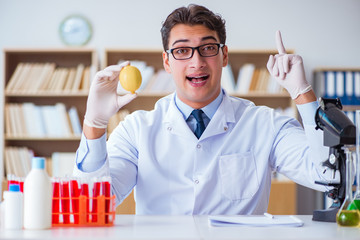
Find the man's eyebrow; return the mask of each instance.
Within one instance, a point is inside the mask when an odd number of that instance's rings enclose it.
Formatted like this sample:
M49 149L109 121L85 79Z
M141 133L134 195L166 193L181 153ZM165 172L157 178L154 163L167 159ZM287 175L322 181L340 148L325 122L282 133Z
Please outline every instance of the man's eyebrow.
M217 41L217 39L213 36L205 36L207 37L203 37L202 40L204 41L205 40L209 40L209 39Z
M207 36L200 39L203 41L208 40L209 40L209 39L217 41L217 39L213 36ZM178 39L180 40L176 40L173 44L172 42L172 46L173 46L178 43L181 42L189 42L189 39Z
M173 47L176 43L183 42L189 42L189 40L187 39L178 39L180 40L176 40L172 45Z

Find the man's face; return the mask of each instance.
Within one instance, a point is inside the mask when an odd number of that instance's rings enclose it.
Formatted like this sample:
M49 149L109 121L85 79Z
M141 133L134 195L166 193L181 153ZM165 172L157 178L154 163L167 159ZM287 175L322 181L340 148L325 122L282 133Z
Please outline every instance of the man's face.
M176 60L172 55L165 52L163 54L163 64L166 71L172 74L176 87L176 92L179 99L188 105L196 109L204 107L215 99L221 91L221 79L222 67L226 67L228 60L228 53L227 48L225 45L216 56L208 57L202 57L196 49L192 57L192 58L184 60ZM171 49L181 47L197 47L204 44L213 43L220 43L217 33L202 25L197 25L191 26L183 24L176 24L170 32L168 49Z

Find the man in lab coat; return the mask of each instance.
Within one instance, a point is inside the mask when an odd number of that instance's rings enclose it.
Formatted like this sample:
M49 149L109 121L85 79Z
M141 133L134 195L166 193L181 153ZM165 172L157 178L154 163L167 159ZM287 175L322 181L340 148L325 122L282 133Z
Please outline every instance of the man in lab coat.
M270 57L267 66L270 72L288 91L296 103L303 120L305 131L297 120L277 114L272 108L257 106L247 100L229 96L221 87L221 72L228 62L228 48L225 42L226 36L224 19L202 6L190 5L175 10L168 16L161 29L164 48L163 57L163 64L166 71L171 73L176 86L176 92L159 100L152 111L136 111L126 117L111 134L107 142L105 130L109 119L123 106L135 98L137 94L128 94L120 97L116 93L119 72L127 63L115 66L110 66L97 73L92 83L88 98L81 142L77 154L74 174L83 177L110 175L112 179L112 190L119 205L135 187L136 214L263 214L268 207L272 171L280 172L300 184L320 190L324 190L323 186L313 184L315 180L322 180L322 169L319 163L327 157L328 150L322 146L322 131L315 131L314 115L317 105L315 95L305 78L301 56L287 54L282 43L280 32L277 33L277 45L279 54Z

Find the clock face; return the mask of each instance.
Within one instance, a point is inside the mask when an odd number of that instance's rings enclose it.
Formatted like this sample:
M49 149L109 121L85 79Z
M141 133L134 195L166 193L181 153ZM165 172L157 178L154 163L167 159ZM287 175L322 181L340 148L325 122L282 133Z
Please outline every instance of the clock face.
M74 46L78 46L85 45L90 39L92 35L92 31L90 23L83 17L82 16L74 15L75 16L70 16L65 19L61 24L59 29L61 38L64 43L68 45Z

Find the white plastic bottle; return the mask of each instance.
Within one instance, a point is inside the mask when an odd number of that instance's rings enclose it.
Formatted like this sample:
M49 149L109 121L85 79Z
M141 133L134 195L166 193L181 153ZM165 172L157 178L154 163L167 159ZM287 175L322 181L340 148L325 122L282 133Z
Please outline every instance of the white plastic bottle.
M19 185L11 184L8 191L4 191L4 212L5 210L4 217L4 228L7 229L22 229L23 225L23 195L21 191L20 193L20 187Z
M51 227L52 215L52 184L51 180L47 174L45 170L45 158L39 157L34 157L32 160L32 169L27 176L24 183L24 229L46 229Z

